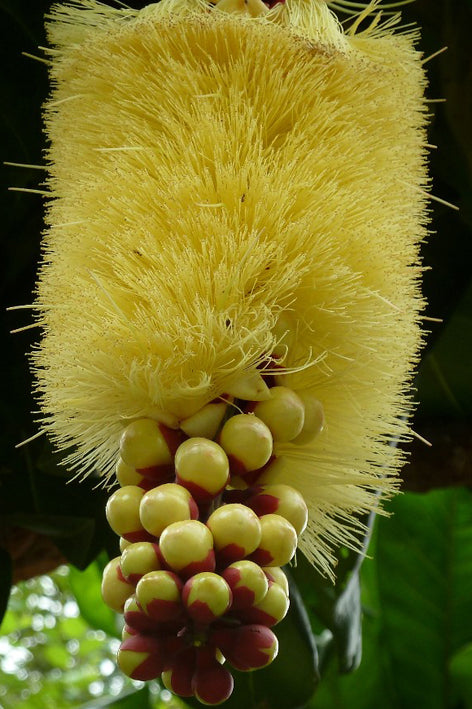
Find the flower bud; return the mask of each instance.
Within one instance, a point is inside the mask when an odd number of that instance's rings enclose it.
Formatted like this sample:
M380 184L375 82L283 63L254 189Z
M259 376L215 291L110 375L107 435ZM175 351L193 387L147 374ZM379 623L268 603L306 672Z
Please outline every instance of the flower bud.
M268 590L268 578L260 566L249 560L241 560L235 562L230 565L223 571L222 576L228 584L231 589L233 596L232 610L237 610L250 607L262 601Z
M113 610L119 613L123 613L123 608L126 601L134 592L134 586L126 581L122 573L120 565L121 557L114 557L106 566L103 572L102 578L101 591L102 597L105 603Z
M286 616L290 604L288 596L282 586L276 583L270 583L267 593L260 603L242 611L240 616L244 621L244 623L250 623L263 625L268 627L272 627L278 623Z
M260 519L261 527L261 540L259 546L249 558L262 566L282 566L289 562L295 553L297 546L297 537L295 529L286 519L277 514L269 514L264 516Z
M125 626L132 631L128 631L128 636L135 634L155 634L160 628L160 623L147 615L139 604L135 595L133 595L127 599L124 605L124 614ZM122 636L123 640L127 638Z
M197 502L209 502L222 491L228 482L229 474L229 463L225 451L216 442L203 438L189 438L180 445L176 452L175 463L177 482L189 490Z
M226 613L231 606L232 598L232 594L230 588L224 578L217 574L209 572L204 572L195 575L188 579L184 586L182 593L182 600L189 616L198 623L203 624L207 624Z
M213 439L217 433L226 411L227 406L226 402L219 402L208 404L191 416L180 422L180 428L190 437L202 437L206 439Z
M322 403L310 392L300 390L296 392L304 404L305 414L304 423L300 434L291 441L295 444L300 445L311 443L322 431L325 423L324 410Z
M132 422L124 430L120 440L120 454L123 461L128 465L137 469L144 469L154 466L163 465L172 463L172 454L166 436L164 435L165 427L153 419L143 418Z
M146 681L157 678L161 674L165 661L162 642L155 638L145 635L137 634L128 638L122 642L117 654L117 661L120 668L128 677L137 680Z
M276 583L282 587L287 596L289 596L289 585L287 577L284 571L280 567L275 566L271 567L263 567L262 569L270 582Z
M303 427L305 414L303 402L299 396L292 390L283 386L275 386L270 389L270 397L267 401L259 402L254 409L254 414L264 422L271 431L274 441L281 442L285 442L290 441L298 436L301 432Z
M136 597L138 602L145 612L149 617L162 622L172 621L179 617L182 611L181 597L182 583L178 576L173 572L162 570L150 572L143 576L137 585L136 590Z
M268 628L262 625L244 625L236 628L220 629L213 632L211 636L212 641L222 652L226 658L235 669L242 671L248 671L265 667L274 660L278 652L278 640L274 633Z
M137 542L126 547L122 554L121 561L121 568L123 575L128 582L136 585L143 575L152 571L161 569L162 565L160 554L159 547L156 543L146 542Z
M255 511L258 516L275 513L287 519L294 527L297 535L300 535L306 527L308 519L308 510L302 495L295 489L287 485L281 484L268 485L261 486L253 496L249 497L246 503L249 507Z
M160 538L160 549L165 561L174 571L187 578L197 573L205 571L214 571L215 565L215 558L213 546L213 538L211 532L207 526L196 520L174 522L166 528Z
M271 432L264 422L252 414L238 414L227 420L222 429L220 436L220 444L227 454L229 459L232 473L243 477L245 473L256 470L264 466L269 460L273 451L273 440Z
M161 676L161 680L163 684L168 690L181 697L189 697L194 695L194 691L192 685L192 681L196 668L196 648L192 646L184 649L175 657L171 664L170 668L163 672Z
M234 686L234 680L229 670L223 667L215 658L212 663L204 667L197 667L192 679L192 688L197 699L202 703L208 705L217 705L227 700L232 693Z
M247 506L237 503L222 505L214 511L207 520L207 525L213 536L214 544L219 563L230 563L237 560L242 559L250 554L259 546L261 539L261 524L256 514Z
M106 510L106 516L110 526L116 534L120 535L131 542L151 540L152 536L144 530L140 520L139 511L140 502L144 494L143 490L137 486L129 485L115 491L107 501Z
M189 520L198 516L198 508L190 493L183 486L173 483L167 483L152 489L145 493L141 500L139 510L140 521L143 527L151 534L156 537L160 537L165 528L170 524L179 521Z

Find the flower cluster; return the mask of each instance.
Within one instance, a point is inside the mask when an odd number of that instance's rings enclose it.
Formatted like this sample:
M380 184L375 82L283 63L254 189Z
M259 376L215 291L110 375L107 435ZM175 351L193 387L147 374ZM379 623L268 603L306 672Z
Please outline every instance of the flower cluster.
M249 671L267 666L277 656L278 640L271 628L284 618L289 606L289 586L282 568L293 558L299 537L307 525L308 509L300 493L290 486L270 483L274 442L313 440L321 430L320 402L307 400L308 407L294 391L280 385L269 388L261 378L257 401L238 401L249 412L229 416L226 404L209 404L184 422L177 432L149 418L135 420L123 431L116 473L120 488L109 497L106 512L111 527L120 537L121 556L110 561L103 574L102 595L109 607L124 614L123 641L117 656L121 669L133 679L148 680L160 677L166 687L181 696L195 696L205 704L217 704L227 699L233 690L232 674L224 665L226 659L236 670ZM202 435L210 432L217 436L218 442ZM190 429L197 435L187 436Z

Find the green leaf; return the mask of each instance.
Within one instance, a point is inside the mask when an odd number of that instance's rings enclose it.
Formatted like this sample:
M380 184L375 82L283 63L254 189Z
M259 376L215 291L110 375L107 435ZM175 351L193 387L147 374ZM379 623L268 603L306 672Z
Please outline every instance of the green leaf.
M449 670L454 701L455 706L462 707L462 709L472 709L472 642L455 654L450 663Z
M4 549L0 547L0 626L3 619L7 608L12 582L12 561L9 553Z
M106 707L116 709L152 709L153 705L148 687L147 685L141 689L124 694L117 698L106 699L102 700L95 700L82 706L82 709L101 709L102 707Z
M299 555L296 567L291 571L300 589L309 612L313 627L321 633L317 641L319 645L322 670L335 651L337 656L339 670L344 674L356 669L361 661L362 649L361 598L359 573L364 557L374 519L373 513L367 520L363 551L357 552L343 548L338 551L339 562L336 570L337 574L335 583L319 574L308 562L303 555ZM324 628L329 629L330 633L322 632Z
M398 497L391 505L392 518L379 520L370 550L374 558L365 561L362 570L364 621L364 656L359 671L343 679L330 670L321 683L320 688L311 706L317 709L410 709L463 709L468 705L457 703L461 691L466 692L472 672L469 654L464 649L472 640L471 608L472 590L472 492L467 489L457 488L431 492L425 495L410 493Z
M100 556L100 560L96 560L89 565L84 571L79 571L71 566L69 578L71 589L74 594L82 616L90 626L96 629L102 630L110 636L121 637L118 628L116 615L104 602L101 595L101 583L102 573L105 563L105 559Z
M392 671L392 681L401 708L426 706L430 709L449 707L449 660L464 644L472 639L471 609L472 589L472 493L464 489L436 490L426 495L409 494L397 499L392 506L394 517L383 524L379 533L377 553L378 587L382 611L383 640L387 647Z

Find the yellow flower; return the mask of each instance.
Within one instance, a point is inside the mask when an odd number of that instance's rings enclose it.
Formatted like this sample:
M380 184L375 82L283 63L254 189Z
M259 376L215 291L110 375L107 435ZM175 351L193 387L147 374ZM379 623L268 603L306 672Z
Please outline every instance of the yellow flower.
M314 392L324 405L326 424L323 432L311 445L278 444L274 479L298 487L308 503L311 518L300 547L311 561L329 573L333 544L355 544L356 515L377 506L377 493L391 493L403 455L390 442L410 435L407 420L412 408L411 379L421 340L418 247L425 233L425 78L414 32L394 34L391 20L345 34L327 3L320 0L290 0L269 10L258 0L223 0L216 8L200 0L164 0L141 11L110 8L94 0L75 0L73 4L54 7L48 23L53 91L45 109L51 196L36 303L43 338L33 356L44 426L59 448L76 446L65 462L80 475L96 470L106 478L112 473L123 428L136 417L152 417L174 426L213 399L235 391L263 368L273 368L273 348L283 355L279 381L298 390Z

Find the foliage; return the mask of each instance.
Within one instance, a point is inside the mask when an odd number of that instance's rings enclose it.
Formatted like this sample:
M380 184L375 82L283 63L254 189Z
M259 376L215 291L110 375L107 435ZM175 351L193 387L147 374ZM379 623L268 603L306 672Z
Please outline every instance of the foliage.
M255 675L238 676L233 705L279 709L307 706L311 709L472 709L472 499L468 486L417 494L405 493L391 502L392 517L377 519L366 561L345 549L340 550L337 586L331 586L300 559L293 570L292 611L280 627L281 655L272 668ZM0 313L3 337L0 409L2 415L0 477L0 547L6 531L20 526L49 536L75 567L14 586L0 636L0 667L3 671L0 704L4 707L152 707L159 701L157 684L144 687L124 680L111 663L118 629L114 615L98 602L100 569L107 557L116 555L116 539L108 534L103 512L104 492L90 490L94 484L65 483L65 474L46 441L39 439L15 451L14 444L33 434L31 385L25 354L35 339L31 330L12 336L7 331L29 321L21 312L5 313L5 307L30 302L38 256L42 209L41 196L10 193L0 191L3 215L2 308ZM448 424L450 458L460 467L463 484L470 486L470 461L454 435L456 421L467 427L472 411L471 341L472 165L469 29L472 17L471 0L418 0L404 11L405 20L420 23L425 56L447 45L450 51L430 62L430 96L447 96L448 104L433 104L430 142L441 147L430 156L435 194L460 206L459 213L434 203L432 229L437 232L424 247L426 295L430 304L426 314L444 321L429 324L431 331L418 376L419 413L413 425L420 433L427 424L433 440ZM51 0L1 0L3 66L12 66L2 79L2 160L40 165L42 144L40 106L47 92L45 67L20 55L22 51L35 54L37 45L45 45L41 20ZM37 169L6 168L5 183L40 190L41 174ZM8 598L11 574L11 555L0 548L0 613ZM414 450L410 471L423 453L420 446Z

